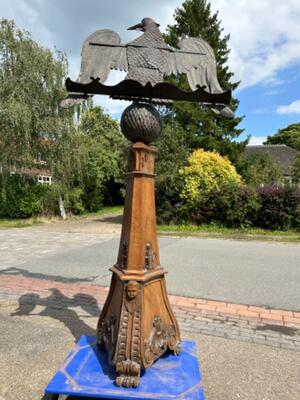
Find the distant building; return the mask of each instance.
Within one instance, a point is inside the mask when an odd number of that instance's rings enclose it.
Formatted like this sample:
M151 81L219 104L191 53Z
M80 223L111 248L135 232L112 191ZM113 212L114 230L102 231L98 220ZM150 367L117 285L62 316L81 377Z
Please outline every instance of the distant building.
M38 183L41 184L51 185L52 183L52 176L50 170L47 169L47 166L45 162L41 161L36 161L36 168L24 168L26 167L16 168L15 166L11 166L9 171L11 176L12 175L17 174L22 176L26 176L35 178ZM2 172L2 167L0 162L0 175Z
M281 170L284 177L289 180L291 179L291 171L294 164L297 156L299 153L295 150L288 146L283 144L277 145L247 145L244 152L244 156L250 156L258 154L265 154L270 156L279 166Z
M26 177L26 176L30 177L35 178L38 183L41 184L52 185L52 176L51 172L48 167L47 163L40 158L33 160L32 167L16 167L15 165L11 165L9 169L10 175L18 174L18 175ZM46 134L41 134L38 140L41 145L46 146L51 145L51 141ZM0 175L2 172L2 166L0 162Z

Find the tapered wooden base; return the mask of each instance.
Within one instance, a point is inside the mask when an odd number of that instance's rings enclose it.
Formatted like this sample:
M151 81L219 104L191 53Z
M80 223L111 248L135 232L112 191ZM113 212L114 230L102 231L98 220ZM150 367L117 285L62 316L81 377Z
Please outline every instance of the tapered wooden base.
M138 387L141 369L150 367L152 363L169 349L178 354L180 350L180 336L177 322L170 306L167 295L165 280L165 270L160 264L156 228L155 203L154 183L155 179L154 166L156 148L139 142L131 146L129 153L129 171L126 175L127 182L123 223L117 264L111 268L112 278L109 294L100 317L97 330L97 343L108 351L109 360L116 368L117 374L116 385L127 387Z

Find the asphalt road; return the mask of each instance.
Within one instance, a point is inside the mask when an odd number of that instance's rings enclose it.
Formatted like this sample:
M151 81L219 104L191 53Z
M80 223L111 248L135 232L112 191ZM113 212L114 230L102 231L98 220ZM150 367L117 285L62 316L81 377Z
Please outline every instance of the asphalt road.
M264 306L300 311L300 244L286 243L194 238L160 237L160 247L161 263L169 272L166 278L169 293L187 296L198 297L251 305ZM30 228L0 230L0 274L17 274L61 281L89 282L109 286L110 276L108 269L115 263L118 249L119 234L100 234L65 232L54 232Z

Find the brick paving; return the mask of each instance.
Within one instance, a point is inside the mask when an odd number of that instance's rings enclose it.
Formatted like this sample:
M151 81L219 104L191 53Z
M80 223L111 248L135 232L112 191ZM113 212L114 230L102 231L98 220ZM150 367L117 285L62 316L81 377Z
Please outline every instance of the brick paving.
M262 344L296 351L300 351L300 312L265 308L203 299L178 296L173 295L169 297L179 323L181 330L185 331ZM34 310L35 306L39 306L63 309L80 308L80 315L87 314L94 317L99 315L100 309L104 304L109 288L91 284L58 282L53 280L39 279L15 275L0 275L0 299L4 305L6 301L16 303L16 312L21 312L28 315Z

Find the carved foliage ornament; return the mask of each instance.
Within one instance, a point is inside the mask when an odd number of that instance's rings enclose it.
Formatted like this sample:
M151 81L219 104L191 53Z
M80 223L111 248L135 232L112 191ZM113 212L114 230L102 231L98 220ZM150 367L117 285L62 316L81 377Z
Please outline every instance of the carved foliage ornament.
M153 327L149 337L145 342L145 356L146 362L150 365L158 358L165 353L168 348L174 351L175 354L179 354L181 350L178 342L175 335L175 329L173 325L165 326L160 316L156 315L153 320Z
M116 317L112 313L109 318L105 320L101 321L99 321L97 332L97 341L98 345L106 349L109 353L109 358L111 361L113 353L113 349L115 348L116 336Z

